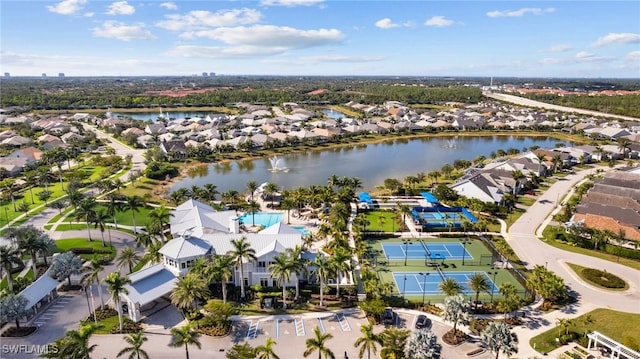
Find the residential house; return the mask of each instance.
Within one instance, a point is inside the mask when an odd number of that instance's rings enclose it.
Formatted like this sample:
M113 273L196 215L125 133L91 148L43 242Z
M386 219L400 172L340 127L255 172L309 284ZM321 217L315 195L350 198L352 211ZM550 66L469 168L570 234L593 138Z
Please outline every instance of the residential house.
M7 138L1 141L0 144L7 147L20 147L31 144L33 142L31 139L18 135L17 135L10 138Z
M149 134L165 134L167 131L165 125L162 123L152 123L154 124L150 124L145 127L144 131Z
M160 143L160 148L167 157L171 160L177 160L186 158L187 154L187 150L185 144L182 140L176 140L172 141L164 141Z

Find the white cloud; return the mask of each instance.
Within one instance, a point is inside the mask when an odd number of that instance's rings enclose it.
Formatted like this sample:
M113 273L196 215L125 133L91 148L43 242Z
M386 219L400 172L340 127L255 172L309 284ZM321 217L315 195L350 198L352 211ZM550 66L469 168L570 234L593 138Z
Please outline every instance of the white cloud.
M428 26L441 27L445 27L450 26L454 24L454 20L447 19L443 16L434 16L427 20L426 19L425 25Z
M633 51L629 53L628 53L625 58L631 60L640 60L640 51Z
M160 4L160 7L164 8L168 10L177 10L178 8L178 6L173 2L164 2Z
M389 18L386 18L376 21L375 26L382 29L389 29L397 27L400 27L400 24L393 23L391 19Z
M553 8L544 8L546 9L538 8L523 8L516 10L499 10L491 11L486 13L487 16L492 18L503 17L521 17L527 14L537 15L541 15L547 13L551 13L556 10Z
M564 52L570 50L571 48L569 45L565 44L558 44L553 46L552 46L547 50L550 52Z
M227 9L218 11L214 13L203 10L192 11L183 15L173 14L164 16L167 19L159 22L155 25L168 30L177 31L187 31L212 27L217 27L243 25L256 23L261 20L262 15L260 12L252 9L244 8L242 9Z
M112 38L124 41L139 40L147 40L156 38L146 27L144 23L127 24L116 21L105 21L100 28L91 28L94 37Z
M87 0L64 0L52 6L51 5L46 7L50 12L52 12L63 15L73 15L80 11L83 7Z
M135 13L135 8L126 1L119 1L111 4L109 6L106 13L109 15L130 15L134 13Z
M177 46L168 51L166 55L174 57L203 58L216 58L220 59L231 58L245 58L274 55L283 53L288 49L275 47L243 46L224 47L216 46L203 46L184 45L180 46Z
M640 43L640 34L630 33L610 33L605 36L600 38L591 45L597 47L612 44L623 44L636 43Z
M260 5L267 6L284 6L288 7L303 6L310 6L324 2L324 0L262 0Z
M301 57L301 60L306 62L321 63L329 62L344 63L351 63L374 62L381 61L386 58L382 56L361 56L333 54L331 55L323 55L315 56Z
M563 62L563 60L562 59L554 58L544 58L538 61L541 64L548 65L559 64Z
M577 53L576 52L575 58L578 59L586 59L591 58L595 56L593 53L590 53L585 51L581 51Z
M270 25L255 25L250 27L225 27L208 30L195 31L192 35L195 37L201 37L221 41L231 45L236 45L293 49L306 48L341 43L345 37L339 30L333 29L301 30L289 27L282 27Z

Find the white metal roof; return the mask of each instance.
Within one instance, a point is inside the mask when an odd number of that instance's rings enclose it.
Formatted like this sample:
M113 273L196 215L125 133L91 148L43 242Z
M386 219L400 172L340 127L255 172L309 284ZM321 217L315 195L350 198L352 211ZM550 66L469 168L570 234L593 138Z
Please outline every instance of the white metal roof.
M158 298L168 294L172 291L178 279L172 272L165 268L163 264L156 264L128 276L133 282L125 287L129 294L122 294L133 302L142 306L153 301Z
M59 285L59 282L48 275L48 270L45 274L40 277L26 288L19 293L28 300L28 303L26 309L30 309L32 307L53 290Z

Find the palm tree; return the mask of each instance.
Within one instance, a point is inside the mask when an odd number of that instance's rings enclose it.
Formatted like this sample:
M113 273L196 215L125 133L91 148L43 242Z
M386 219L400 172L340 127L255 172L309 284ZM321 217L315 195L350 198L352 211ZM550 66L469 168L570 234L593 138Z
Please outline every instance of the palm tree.
M32 264L32 269L34 274L34 278L37 278L38 271L37 270L37 253L41 251L45 251L49 250L49 237L40 230L31 225L15 228L12 234L18 243L18 247L21 252L27 253L31 256Z
M92 197L88 197L79 202L76 212L75 217L80 220L85 220L88 233L88 237L89 241L92 241L91 233L90 228L91 223L93 223L93 219L95 216L95 209L97 205L96 199Z
M264 345L261 345L255 348L256 355L257 353L256 359L280 359L278 355L274 353L273 346L277 344L277 343L274 339L269 337Z
M7 279L9 291L13 293L13 283L12 272L14 265L19 266L23 265L23 263L18 250L10 246L2 245L0 248L0 267L7 272Z
M515 181L513 189L513 194L516 195L517 195L517 190L521 180L527 177L519 170L515 170L513 171L512 172L512 177L514 180Z
M162 261L162 257L163 257L160 251L163 246L162 242L156 241L158 242L153 242L147 246L147 252L144 256L148 261L149 263L154 264L159 263Z
M129 346L124 348L118 352L117 357L123 356L127 353L129 353L128 359L149 359L149 356L147 352L141 348L142 346L148 339L141 330L135 333L131 333L127 336L123 337L123 339Z
M480 292L484 291L488 291L491 287L486 276L482 273L478 272L471 276L467 284L468 288L474 291L475 295L474 305L474 309L477 309L477 306Z
M200 298L204 298L208 293L207 285L202 278L192 274L187 274L187 275L179 279L176 284L170 295L170 299L175 306L183 310L191 306L195 310L197 310L197 300Z
M241 237L240 239L232 240L231 241L233 249L226 253L236 260L236 264L239 268L240 274L241 294L241 298L243 301L245 297L244 280L243 261L257 260L255 254L255 250L251 246L246 237Z
M106 226L107 222L110 217L103 207L94 213L94 217L92 219L93 225L94 223L94 228L100 228L102 242L102 246L105 247L106 245L104 235L105 227L108 231L110 246L111 243L110 229Z
M618 149L622 154L623 158L626 158L626 155L630 147L630 140L626 138L619 138L617 139L618 143Z
M258 188L259 187L256 181L255 180L251 180L246 184L246 188L250 195L251 201L255 200L254 199L254 194L255 192Z
M65 336L56 341L58 351L54 353L56 358L70 358L89 359L91 354L97 346L97 344L89 345L90 337L94 334L98 327L93 324L82 325L78 330L72 330L66 333Z
M120 332L124 331L123 330L123 322L122 309L120 297L121 294L128 294L128 291L125 287L126 285L131 284L131 280L127 277L123 277L119 272L111 272L105 280L105 284L107 284L107 289L111 294L113 302L118 314L119 320L119 324Z
M275 197L275 195L279 189L276 183L270 182L265 186L264 190L264 194L269 197L271 198L271 207L273 208Z
M35 185L37 181L37 173L34 171L25 171L23 175L23 177L26 183L25 183L29 188L31 200L31 204L35 204L32 190Z
M135 195L131 196L126 197L125 207L127 210L131 210L132 216L134 234L137 233L136 228L135 216L135 212L139 212L140 208L143 207L144 204L142 200L139 196Z
M446 279L439 283L439 290L446 296L454 296L459 294L463 291L462 285L452 278L446 278Z
M227 295L227 284L229 280L233 277L233 270L232 270L235 259L228 255L216 255L214 258L213 263L215 275L221 282L222 292L223 298L223 302L226 303Z
M173 336L173 340L170 345L173 347L179 347L184 346L185 350L186 358L189 359L188 345L195 345L199 349L201 349L201 344L199 340L200 335L195 331L194 331L190 325L186 325L179 328L172 328L171 333Z
M126 247L121 250L116 262L120 269L121 268L128 265L129 273L133 273L132 272L133 267L140 261L140 256L138 255L133 247Z
M259 211L260 210L260 206L256 201L252 200L246 204L245 207L247 211L247 212L251 213L252 217L252 226L256 227L255 226L255 213Z
M333 337L330 333L322 334L319 327L314 327L314 337L306 340L306 349L303 354L305 358L312 354L313 352L318 351L318 359L322 359L323 354L325 358L335 359L335 354L326 346L326 342Z
M203 198L210 202L215 200L216 195L220 193L217 189L217 186L211 183L206 183L203 187L202 192Z
M546 158L546 155L543 153L538 153L536 156L537 159L539 163L538 168L538 173L541 177L542 175L542 166Z
M155 232L159 232L164 240L167 238L164 235L164 230L165 226L169 224L169 219L170 221L171 214L170 210L163 205L161 205L149 213L149 217L151 220L151 227Z
M490 324L481 332L481 337L491 351L495 351L496 355L495 359L498 359L501 351L509 357L518 352L518 339L516 335L512 333L508 324L504 322L494 322L496 321L488 323Z
M377 353L377 348L375 344L382 345L382 336L373 332L373 324L369 323L368 325L364 325L360 327L360 329L362 336L357 339L354 344L355 347L359 347L359 358L362 359L366 350L367 353L367 358L370 359L372 351L374 355Z
M99 297L100 299L101 307L104 307L104 303L102 293L102 288L100 282L100 273L104 270L104 266L101 265L97 259L98 258L93 258L89 263L89 265L83 267L82 272L84 273L82 279L81 277L81 282L86 286L90 284L95 282L98 288Z
M292 248L288 248L287 252L289 255L289 259L292 272L296 274L295 287L295 296L294 300L297 300L299 297L299 285L300 279L304 273L307 273L307 267L308 263L307 259L303 258L302 255L303 249L298 245L296 245Z
M273 259L273 262L269 266L269 271L271 272L271 276L278 279L280 282L282 287L283 301L283 309L286 309L286 285L290 278L292 270L292 266L286 253L281 253Z
M334 269L336 273L336 295L338 299L340 296L339 292L340 278L340 274L343 272L348 272L351 268L351 256L347 249L343 247L336 247L334 251L331 261Z
M327 279L331 273L333 267L331 263L324 255L320 253L316 258L313 264L316 268L315 274L320 285L320 306L323 307L323 299L324 285Z

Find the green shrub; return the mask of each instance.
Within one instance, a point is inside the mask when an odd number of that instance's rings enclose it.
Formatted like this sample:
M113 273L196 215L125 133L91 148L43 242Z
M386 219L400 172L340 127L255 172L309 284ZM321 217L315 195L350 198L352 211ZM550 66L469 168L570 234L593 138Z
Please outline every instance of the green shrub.
M596 269L590 268L583 268L582 273L586 279L598 285L603 287L608 288L620 289L625 287L626 283L620 278L610 273Z
M119 329L119 324L115 325L111 330L110 333L113 334L119 334L136 333L142 330L142 326L138 323L135 322L130 319L125 317L123 321L123 329L121 332Z
M154 161L149 163L147 168L145 170L145 176L152 179L163 180L168 176L172 177L178 175L178 169L170 164L166 162L160 162Z

